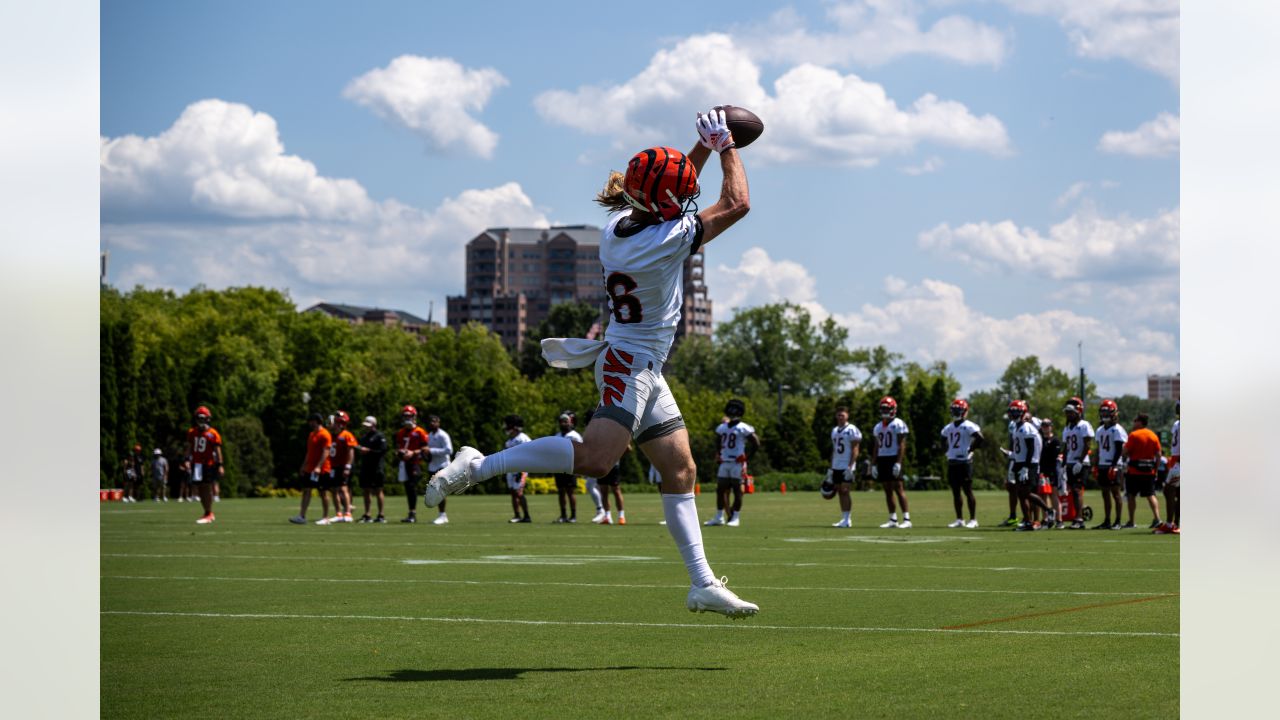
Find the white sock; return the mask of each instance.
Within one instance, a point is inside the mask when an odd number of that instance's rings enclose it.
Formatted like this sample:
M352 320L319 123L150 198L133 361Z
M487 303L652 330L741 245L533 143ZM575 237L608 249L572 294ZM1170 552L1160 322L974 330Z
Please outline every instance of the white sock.
M894 513L890 513L890 520L896 522L897 520L897 512L892 512Z
M715 577L705 557L695 501L692 493L684 494L662 494L662 500L668 531L674 540L686 566L693 587L705 587L714 583Z
M738 518L739 514L738 512L732 512L730 519L731 521Z
M620 509L618 515L619 519L625 518L625 511L621 510Z
M606 521L611 522L613 517L612 511L606 511Z
M910 519L909 512L905 512L904 511L903 516L904 521L910 521Z
M485 457L479 464L478 479L485 480L495 476L518 472L571 474L573 470L574 456L573 441L563 436L548 436L515 446Z
M604 511L601 496L597 486L597 479L588 477L586 480L586 489L588 494L594 502L597 513Z
M850 521L851 517L851 512L844 512L843 511L842 516L843 521L848 522Z

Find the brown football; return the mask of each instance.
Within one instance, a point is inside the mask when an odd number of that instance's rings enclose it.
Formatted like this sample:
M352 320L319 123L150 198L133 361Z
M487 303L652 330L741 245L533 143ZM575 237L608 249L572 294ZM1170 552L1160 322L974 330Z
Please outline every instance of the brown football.
M736 147L740 149L746 147L759 138L764 129L763 121L753 112L744 108L730 105L721 105L725 113L728 127L732 133Z

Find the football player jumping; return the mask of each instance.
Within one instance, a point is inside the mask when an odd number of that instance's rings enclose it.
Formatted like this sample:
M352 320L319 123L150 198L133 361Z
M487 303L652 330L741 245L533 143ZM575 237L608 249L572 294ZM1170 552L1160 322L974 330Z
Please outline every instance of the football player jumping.
M574 473L601 478L615 464L633 438L661 475L664 514L691 581L685 605L692 612L711 611L737 618L757 614L759 606L742 600L712 573L705 555L693 492L696 470L685 422L662 374L683 306L684 260L744 217L750 209L747 179L723 110L714 108L696 119L700 141L687 155L669 147L650 147L631 157L625 173L612 172L596 201L612 212L601 236L600 253L605 287L613 317L602 340L551 338L542 340L544 357L555 367L584 367L593 364L601 402L581 444L556 436L540 438L486 457L473 447L463 447L452 462L430 480L424 499L429 506L478 482L506 472ZM718 153L723 176L719 200L699 211L693 203L699 194L698 173L713 150Z
M841 520L832 526L839 528L851 528L851 501L850 492L854 478L862 437L860 430L849 422L849 412L847 406L838 406L835 412L835 425L831 432L832 452L830 465L821 492L824 499L832 499L838 492L842 514Z
M878 403L882 420L874 426L873 433L876 440L876 455L872 461L870 472L873 479L879 480L884 490L890 520L880 525L881 528L912 528L908 504L903 485L903 460L905 456L906 438L909 432L907 424L896 416L897 404L894 398L886 396ZM895 496L902 509L902 522L898 521L895 506Z

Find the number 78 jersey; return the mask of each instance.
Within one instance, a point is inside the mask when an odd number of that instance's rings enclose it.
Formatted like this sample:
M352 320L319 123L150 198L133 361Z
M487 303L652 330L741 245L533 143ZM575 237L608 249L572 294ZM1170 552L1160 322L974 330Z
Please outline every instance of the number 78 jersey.
M683 274L685 260L700 247L703 232L700 217L689 214L656 225L636 226L629 224L630 210L612 215L602 232L600 256L612 317L605 334L605 340L649 354L660 363L665 363L682 314L684 281Z

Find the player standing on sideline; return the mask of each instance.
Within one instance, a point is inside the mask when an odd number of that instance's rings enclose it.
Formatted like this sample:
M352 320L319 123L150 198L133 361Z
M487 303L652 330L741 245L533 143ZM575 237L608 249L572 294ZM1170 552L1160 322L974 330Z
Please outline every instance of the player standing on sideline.
M1039 483L1039 464L1043 446L1039 427L1030 414L1027 403L1022 400L1013 400L1008 407L1008 416L1013 427L1010 437L1010 473L1016 487L1023 520L1014 530L1021 531L1039 529L1040 525L1032 518L1032 506L1036 505L1046 512L1050 509L1033 490Z
M394 436L394 444L398 465L398 480L404 486L408 507L408 515L400 522L405 523L416 523L416 508L418 497L417 489L422 467L421 463L425 448L429 447L429 437L426 431L416 424L417 410L413 405L405 405L401 413L401 427Z
M168 502L168 485L169 467L168 462L165 458L161 449L157 448L153 452L153 456L150 466L150 470L153 492L153 502Z
M570 473L556 473L554 477L558 498L560 516L552 522L559 524L568 523L576 523L576 503L577 475ZM582 437L576 430L576 414L566 409L558 417L558 436L567 438L573 442L582 443ZM566 501L570 514L566 517Z
M662 480L661 476L657 470L655 465L650 464L647 477L649 483L655 486L660 494L662 493ZM668 524L665 519L659 522L659 524L664 526Z
M605 524L606 517L608 517L597 478L589 477L584 477L587 493L591 498L595 507L595 513L591 520L592 524ZM594 414L594 408L587 411L584 417L584 429L588 426Z
M741 525L739 516L742 506L744 471L749 445L753 451L761 444L754 428L741 420L746 408L742 400L730 399L724 409L727 420L717 427L716 432L718 436L717 507L716 515L704 524L709 526L724 525L735 527ZM728 521L723 520L726 509L730 513Z
M1121 529L1122 500L1120 491L1123 480L1123 470L1121 466L1122 451L1128 439L1128 433L1118 422L1118 407L1112 399L1104 399L1099 406L1099 415L1101 426L1096 434L1099 447L1097 473L1098 482L1103 495L1105 515L1103 522L1093 529ZM1115 509L1114 522L1111 513L1113 504Z
M214 481L223 474L222 440L218 431L210 426L211 415L207 407L201 406L195 410L195 426L187 430L186 457L191 463L192 470L190 482L197 487L205 515L197 520L197 524L211 524L215 519L212 510L213 497L212 486Z
M428 471L433 474L447 466L452 457L453 451L450 435L441 429L441 421L438 415L429 415L428 420L428 433L429 437L428 450L429 454ZM438 515L431 524L440 525L449 523L446 511L446 502L442 499L438 507Z
M886 395L879 403L881 422L876 424L873 431L876 441L876 455L871 464L871 477L881 483L884 490L890 520L880 525L881 528L912 528L909 511L903 484L903 461L905 456L906 440L909 430L905 422L896 417L897 405L895 398ZM902 522L898 521L895 506L895 496L902 509Z
M1057 497L1057 490L1060 462L1061 444L1055 434L1052 420L1047 418L1041 420L1039 428L1042 440L1042 446L1039 471L1041 487L1049 486L1048 497L1043 498L1051 508L1046 517L1046 526L1051 525L1058 529L1062 529L1066 526L1060 519Z
M1127 499L1128 520L1123 529L1135 528L1134 516L1137 496L1146 497L1153 515L1153 519L1157 527L1162 524L1159 513L1158 501L1155 496L1154 485L1159 460L1162 453L1159 437L1148 428L1149 418L1146 413L1140 413L1135 416L1133 424L1134 428L1123 448L1119 469L1124 472L1125 492Z
M985 440L978 425L967 419L970 404L964 399L957 399L949 406L953 421L942 428L941 435L946 446L947 468L947 477L952 493L956 519L946 527L952 528L977 528L976 511L976 499L972 490L973 452L984 444ZM966 523L963 518L962 493L967 501L970 520Z
M826 499L839 495L842 518L832 527L841 528L851 528L851 501L850 492L856 469L862 435L859 429L849 422L849 414L847 406L838 406L835 412L835 425L831 432L832 452L831 461L822 490L822 496Z
M527 474L523 472L505 473L506 484L511 495L513 518L508 522L515 523L530 523L531 521L525 490L527 482ZM531 438L523 432L523 421L520 415L510 414L504 418L504 426L509 438L503 449L510 449L525 443L531 442Z
M329 519L331 523L339 522L352 523L350 483L355 456L355 449L358 443L354 435L347 429L350 419L345 411L340 410L335 413L331 433L333 441L330 447L331 465L329 486L333 489L334 501L334 516Z
M1088 421L1083 418L1083 402L1078 398L1073 397L1063 406L1066 423L1062 432L1063 453L1067 479L1068 491L1072 494L1077 512L1083 507L1083 496L1085 483L1089 473L1091 444L1094 437L1094 430ZM1069 529L1084 529L1084 520L1077 514ZM1106 499L1106 506L1110 508L1110 500ZM1103 485L1104 500L1106 497L1106 489Z
M705 557L693 491L696 471L683 418L661 372L671 347L683 304L683 271L686 258L745 216L749 209L747 180L722 107L697 117L700 142L687 156L671 148L654 147L639 152L630 160L626 174L612 172L596 202L614 211L601 235L600 256L613 318L603 340L543 339L544 356L556 367L583 367L595 361L595 376L602 400L595 416L612 422L592 422L581 445L561 437L544 438L486 457L472 448L463 448L450 466L434 477L426 495L428 504L489 477L513 470L579 473L600 478L619 459L633 438L663 476L663 512L692 584L685 603L689 611L711 611L737 618L758 613L758 606L740 599L714 576ZM720 199L703 211L689 212L689 206L698 194L697 174L713 149L719 154L723 177Z
M1166 522L1156 528L1153 532L1157 534L1180 534L1180 400L1175 405L1175 412L1179 417L1172 426L1170 455L1164 493L1166 504Z
M377 428L377 419L373 416L367 416L362 423L365 430L356 449L361 454L360 481L364 503L364 512L358 523L385 523L384 509L385 497L384 491L385 475L383 464L384 458L389 448L386 438ZM376 492L378 513L376 519L370 517L371 495Z
M300 482L302 491L299 515L290 518L290 522L297 524L305 524L307 511L310 503L313 489L320 490L323 513L317 524L328 524L328 507L327 494L321 488L322 477L328 473L332 467L329 450L332 445L332 436L324 426L321 414L312 412L308 417L308 426L310 431L308 436L305 456L299 470Z

